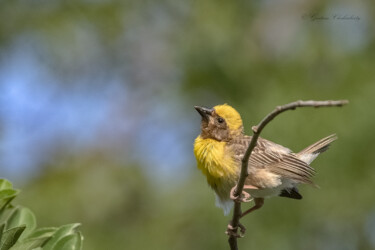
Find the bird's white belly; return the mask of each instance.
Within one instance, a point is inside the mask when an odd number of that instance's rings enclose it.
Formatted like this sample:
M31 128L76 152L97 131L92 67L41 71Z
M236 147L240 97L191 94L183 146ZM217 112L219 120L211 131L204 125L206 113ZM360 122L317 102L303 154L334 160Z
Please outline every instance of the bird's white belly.
M277 186L272 188L252 189L246 189L245 191L249 193L253 198L265 198L279 195L283 189L289 188L293 188L294 186L294 182L293 182L289 179L282 178L281 180L281 184Z

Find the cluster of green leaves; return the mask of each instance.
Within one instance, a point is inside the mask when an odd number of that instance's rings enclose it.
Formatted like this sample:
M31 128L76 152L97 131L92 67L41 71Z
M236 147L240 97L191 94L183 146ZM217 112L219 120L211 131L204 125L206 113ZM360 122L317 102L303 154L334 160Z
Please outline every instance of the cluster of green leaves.
M39 228L38 230L35 216L31 210L25 207L12 205L11 201L19 194L20 190L13 188L12 183L4 179L0 179L0 246L0 250L5 250L9 249L16 250L27 250L31 249L40 250L55 250L70 249L75 250L82 249L82 244L83 238L80 232L77 230L80 225L79 223L70 224L57 227Z

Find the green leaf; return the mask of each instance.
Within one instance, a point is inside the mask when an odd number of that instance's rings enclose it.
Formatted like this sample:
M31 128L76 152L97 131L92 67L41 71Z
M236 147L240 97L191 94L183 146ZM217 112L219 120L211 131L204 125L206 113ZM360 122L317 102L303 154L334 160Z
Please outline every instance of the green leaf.
M43 228L37 229L31 233L25 238L21 241L18 241L12 248L12 250L19 250L32 249L34 250L38 248L43 246L52 236L57 230L59 228L53 227L49 227L47 228Z
M0 225L0 243L1 241L5 227L6 227L6 223L4 223Z
M2 216L5 210L13 199L19 194L20 190L14 189L12 183L5 179L0 179L0 217Z
M3 200L8 200L10 198L17 196L20 191L15 189L2 189L0 192L0 199Z
M17 241L23 232L25 230L26 226L22 226L18 227L15 227L5 231L3 234L0 244L0 250L7 250L11 248Z
M0 191L0 216L2 216L5 210L8 206L7 205L19 194L20 190L12 189L4 189Z
M26 225L26 229L24 233L21 238L22 239L24 238L31 232L36 229L36 220L35 216L31 210L27 208L23 207L17 207L12 213L8 219L7 220L7 229L8 229L22 225Z
M12 183L5 179L0 179L0 190L7 189L13 189L13 187Z
M59 240L68 235L70 235L76 233L76 229L80 226L80 223L73 223L75 224L70 224L59 227L50 240L43 246L43 250L53 250L55 246L58 242Z
M41 228L37 229L31 233L27 236L27 239L40 238L48 237L52 237L52 235L56 232L58 228L56 227L47 227L45 228Z
M82 248L82 242L83 238L80 232L76 232L76 233L68 235L62 238L57 242L53 248L53 250L81 250Z
M17 242L11 249L12 250L25 250L34 249L38 247L41 247L45 242L49 240L50 237L38 237L40 238L35 238L25 239L21 241L19 239Z

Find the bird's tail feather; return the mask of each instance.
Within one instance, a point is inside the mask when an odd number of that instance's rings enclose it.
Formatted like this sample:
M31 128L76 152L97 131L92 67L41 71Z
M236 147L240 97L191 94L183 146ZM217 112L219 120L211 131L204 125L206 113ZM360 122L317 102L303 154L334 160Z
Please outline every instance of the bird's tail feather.
M309 146L298 153L296 155L300 160L304 161L309 164L321 153L326 151L329 147L331 143L337 139L337 138L336 134L331 134L333 135L328 136Z

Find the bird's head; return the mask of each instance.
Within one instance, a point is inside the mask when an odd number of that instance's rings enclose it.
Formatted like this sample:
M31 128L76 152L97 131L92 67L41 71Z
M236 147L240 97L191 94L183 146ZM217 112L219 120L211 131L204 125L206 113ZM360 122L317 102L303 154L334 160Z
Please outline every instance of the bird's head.
M195 106L195 108L202 117L201 126L201 137L214 139L220 141L228 141L242 134L243 134L243 126L241 117L239 113L232 107L226 104L218 105L210 109L205 107Z

